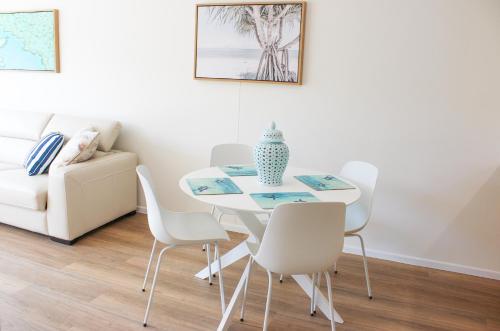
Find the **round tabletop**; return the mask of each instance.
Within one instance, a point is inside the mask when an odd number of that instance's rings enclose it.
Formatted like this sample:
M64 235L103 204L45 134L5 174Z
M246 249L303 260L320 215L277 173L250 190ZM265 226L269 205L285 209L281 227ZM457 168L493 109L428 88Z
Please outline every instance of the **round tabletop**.
M258 213L270 213L273 211L268 209L263 209L250 197L250 193L302 192L309 192L315 196L321 201L326 202L343 202L347 205L354 203L361 197L360 189L349 181L337 176L336 177L354 186L354 189L337 190L317 191L313 189L296 179L294 176L307 175L326 175L324 172L292 167L287 167L283 179L283 185L279 186L266 186L258 182L256 176L236 176L230 177L218 167L211 167L198 170L187 174L180 179L179 185L183 192L195 199L208 204L230 209ZM244 194L198 195L194 195L186 179L205 178L223 178L231 178L231 179L241 190Z

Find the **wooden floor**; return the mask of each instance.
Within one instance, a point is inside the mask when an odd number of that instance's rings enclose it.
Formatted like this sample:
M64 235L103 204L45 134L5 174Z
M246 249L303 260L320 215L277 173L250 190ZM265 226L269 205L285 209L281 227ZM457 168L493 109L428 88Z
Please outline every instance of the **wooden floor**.
M45 237L0 224L0 330L143 330L142 321L147 295L140 290L152 239L144 215L137 214L103 228L79 241L73 246L65 246L51 241ZM338 326L339 330L500 330L500 281L496 281L373 259L369 261L374 298L371 302L366 296L361 257L345 254L338 262L339 273L333 277L335 306L346 322ZM176 249L168 254L159 279L149 330L215 330L220 317L218 283L209 286L207 281L197 279L192 275L205 266L205 256L199 247ZM290 278L281 285L275 277L269 330L329 330L329 323L320 312L315 318L308 315L309 304L305 295ZM262 269L255 268L249 290L247 315L244 324L235 316L230 330L260 330L262 325L267 279ZM225 270L226 293L229 298L243 270L245 261L241 261ZM222 246L222 251L226 251L244 238L241 234L231 234L232 241Z

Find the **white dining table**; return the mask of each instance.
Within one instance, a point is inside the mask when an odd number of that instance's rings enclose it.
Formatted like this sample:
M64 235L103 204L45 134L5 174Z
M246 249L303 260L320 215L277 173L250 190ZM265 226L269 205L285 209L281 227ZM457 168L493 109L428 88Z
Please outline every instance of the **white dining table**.
M259 243L263 236L266 226L256 215L263 214L271 214L272 210L262 208L251 198L250 193L300 192L310 192L321 201L330 202L344 202L347 206L359 200L361 193L357 186L338 176L335 176L354 186L354 189L338 190L316 191L298 180L293 176L308 175L326 175L326 172L292 167L286 169L283 179L283 186L267 186L260 184L255 176L237 176L229 177L218 166L197 170L187 174L180 179L179 184L181 190L189 196L197 200L213 206L232 210L238 217L247 229L249 233L249 237L234 248L221 256L221 264L223 269L250 254L246 242ZM205 178L215 178L228 177L242 190L243 194L199 195L194 195L186 179ZM229 327L233 313L237 310L237 304L242 294L245 282L249 272L249 265L247 264L217 329L220 331L225 330ZM308 296L312 297L312 279L307 275L293 275L292 277ZM318 307L328 319L331 319L328 301L320 291L316 291ZM195 275L202 280L208 277L208 266ZM343 323L341 316L334 309L334 320L338 323ZM214 262L211 266L214 273L218 271L218 263Z

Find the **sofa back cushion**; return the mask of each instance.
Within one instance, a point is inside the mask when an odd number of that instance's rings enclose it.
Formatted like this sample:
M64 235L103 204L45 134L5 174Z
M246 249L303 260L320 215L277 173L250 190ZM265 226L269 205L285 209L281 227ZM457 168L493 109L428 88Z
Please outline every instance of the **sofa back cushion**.
M100 119L84 118L73 116L56 114L51 119L43 131L42 135L45 135L51 132L59 132L64 134L66 142L76 133L82 129L88 127L94 127L100 134L100 138L98 148L98 150L106 152L110 151L120 132L121 128L121 124L117 121Z
M41 138L42 132L53 115L49 113L42 113L19 111L0 111L0 137L7 137L37 141Z

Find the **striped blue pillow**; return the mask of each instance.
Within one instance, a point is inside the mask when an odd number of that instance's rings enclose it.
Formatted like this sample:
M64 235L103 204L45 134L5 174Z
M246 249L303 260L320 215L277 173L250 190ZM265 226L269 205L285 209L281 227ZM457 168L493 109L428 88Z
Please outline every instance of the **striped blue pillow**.
M42 174L47 170L59 151L63 145L64 141L64 136L60 133L56 132L52 132L42 138L32 150L28 155L24 163L24 166L27 170L29 176L33 176L37 175Z

